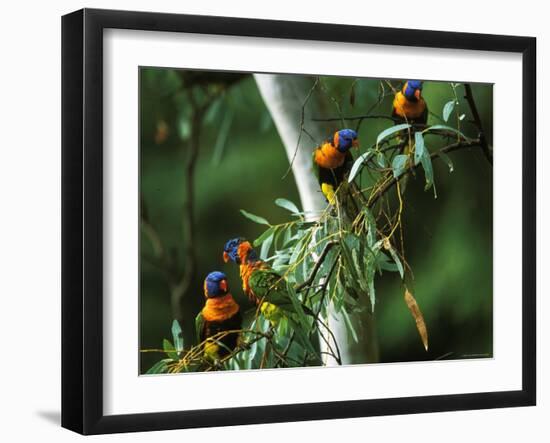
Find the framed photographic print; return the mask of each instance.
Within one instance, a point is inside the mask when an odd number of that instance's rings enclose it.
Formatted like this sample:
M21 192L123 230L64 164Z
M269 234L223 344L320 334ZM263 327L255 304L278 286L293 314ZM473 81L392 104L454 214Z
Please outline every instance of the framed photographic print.
M84 434L91 434L535 405L536 394L535 289L535 38L199 16L85 9L62 17L63 188L62 426Z

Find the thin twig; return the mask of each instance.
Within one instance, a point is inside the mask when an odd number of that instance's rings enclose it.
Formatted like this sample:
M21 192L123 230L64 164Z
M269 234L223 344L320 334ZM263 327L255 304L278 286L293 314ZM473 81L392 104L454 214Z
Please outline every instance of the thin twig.
M371 198L367 207L372 208L376 204L379 199L401 179L416 170L422 163L418 163L417 165L412 165L401 174L398 178L394 178L388 181L376 191L376 192ZM446 146L431 154L431 160L438 158L441 153L446 153L462 149L474 147L481 147L481 143L479 139L473 139L471 140L466 140Z
M294 153L287 170L281 179L285 179L292 169L294 161L295 161L299 148L302 136L302 133L306 132L307 135L311 138L313 137L304 129L305 119L305 108L319 81L319 77L316 77L313 85L307 94L302 105L301 110L301 115L299 135L297 140L296 147Z
M474 121L479 133L478 136L480 144L484 154L488 161L492 166L493 162L493 155L489 147L484 130L483 130L481 118L476 105L475 102L470 84L466 83L464 84L465 92L465 98L469 105Z
M332 247L338 243L335 241L331 241L327 242L321 254L315 264L309 276L304 282L300 284L295 287L296 292L300 292L303 289L308 286L313 282L320 267L323 263L326 257L330 251Z

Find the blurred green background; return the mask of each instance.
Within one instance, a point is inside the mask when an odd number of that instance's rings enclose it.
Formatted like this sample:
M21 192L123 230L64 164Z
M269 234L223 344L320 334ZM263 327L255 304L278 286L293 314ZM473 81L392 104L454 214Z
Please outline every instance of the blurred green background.
M209 271L220 270L227 274L235 297L240 304L247 306L248 302L241 289L238 268L222 263L222 247L227 239L238 236L254 239L263 231L262 227L245 219L238 210L244 209L278 223L288 220L288 213L272 203L280 196L300 204L292 173L282 180L289 164L283 145L251 74L210 73L142 67L140 71L140 144L142 213L161 241L166 255L174 265L173 273L183 270L184 242L182 223L185 188L185 165L192 136L192 110L188 89L194 89L194 97L199 102L210 94L217 97L201 116L200 147L195 170L195 216L197 228L194 237L197 253L197 277L183 299L181 323L186 346L194 343L194 318L203 305L202 281ZM449 154L454 164L453 172L441 161L434 161L437 200L431 190L424 192L424 177L421 171L408 181L403 218L406 257L413 270L415 279L410 288L422 309L428 329L430 342L429 353L424 350L412 318L403 299L403 289L397 273L386 273L377 279L377 331L382 362L464 358L492 355L492 168L478 147ZM169 337L173 315L165 269L152 259L155 254L150 237L141 229L140 349L159 349L164 337ZM344 116L363 115L376 102L380 92L380 80L321 77L322 86L317 93L328 94L337 101ZM450 84L426 81L423 93L431 111L440 117L444 104L454 97ZM492 85L471 85L489 141L492 145ZM393 123L385 120L367 120L360 125L359 138L363 148L375 141L378 133ZM457 116L464 113L461 127L468 136L476 137L461 86L457 86L460 107L451 115L450 124L455 126ZM145 371L162 356L154 353L141 353L141 371ZM374 113L390 115L392 98L388 95ZM444 142L430 136L425 140L431 150L443 146ZM436 116L430 115L429 124L442 123ZM334 126L327 124L327 138ZM335 105L334 116L339 115Z

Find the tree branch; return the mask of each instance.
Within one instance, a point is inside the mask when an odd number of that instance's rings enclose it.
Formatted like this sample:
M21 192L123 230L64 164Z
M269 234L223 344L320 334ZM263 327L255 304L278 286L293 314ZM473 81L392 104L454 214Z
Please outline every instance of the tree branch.
M493 156L488 144L485 134L483 130L481 118L477 109L470 84L466 83L464 84L465 92L465 98L469 105L474 121L479 133L478 136L480 145L486 158L491 165L493 164Z
M370 115L363 115L348 117L344 117L344 119L352 121L359 120L361 121L367 119L383 119L390 120L396 122L402 122L402 119L394 117L387 115ZM341 121L343 117L332 117L330 118L312 118L311 120L315 122L324 122Z
M412 165L401 174L398 178L394 178L381 187L371 199L368 204L368 208L372 208L383 195L395 185L399 180L412 173L422 164L420 162L416 165ZM473 139L471 140L467 140L451 144L440 149L430 155L431 160L438 158L441 153L447 153L462 149L474 147L482 147L480 139Z
M191 131L185 167L184 190L184 198L182 218L182 225L184 241L184 266L182 278L172 289L172 308L175 316L178 320L182 320L181 304L183 296L188 290L196 276L197 262L196 258L195 235L195 198L194 194L195 182L195 169L200 148L200 141L202 120L204 111L208 106L207 104L199 105L194 98L193 92L189 90L188 95L192 108L191 127Z
M322 252L314 266L309 276L304 282L300 284L295 287L296 292L299 292L303 289L308 286L313 282L318 271L332 247L338 243L335 241L327 242Z

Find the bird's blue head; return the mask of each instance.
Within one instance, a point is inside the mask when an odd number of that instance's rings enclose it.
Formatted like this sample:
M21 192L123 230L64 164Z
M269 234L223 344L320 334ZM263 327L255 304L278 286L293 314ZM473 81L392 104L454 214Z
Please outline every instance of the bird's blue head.
M336 132L333 137L333 144L340 152L344 153L348 151L352 147L358 147L357 132L351 129L343 129Z
M421 93L423 86L423 82L418 80L408 80L405 84L403 88L403 93L407 99L407 100L412 101L418 101L421 97Z
M238 237L230 240L225 243L224 247L223 258L226 263L230 260L237 264L241 264L244 260L249 261L256 261L257 257L256 253L252 247L252 246L246 239Z
M227 294L229 289L228 290L227 278L225 274L219 271L215 271L208 274L204 282L204 291L205 297L209 298L213 298L222 296Z

